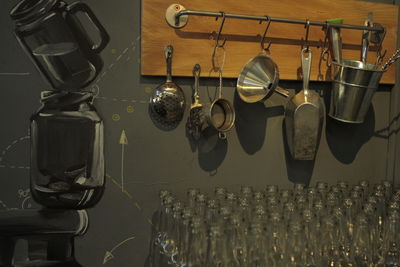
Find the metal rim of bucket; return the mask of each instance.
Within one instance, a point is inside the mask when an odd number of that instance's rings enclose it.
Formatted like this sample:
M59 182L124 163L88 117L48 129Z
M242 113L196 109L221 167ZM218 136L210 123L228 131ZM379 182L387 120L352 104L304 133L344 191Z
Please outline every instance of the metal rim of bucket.
M377 90L378 88L379 87L366 86L350 83L349 83L341 81L334 80L333 82L336 83L350 86L359 87L368 89L372 89Z
M366 63L368 67L369 66L374 66L374 67L370 69L366 68L357 67L346 64L345 63L346 61L355 62L360 62L362 61L350 60L343 60L342 63L339 63L335 61L332 61L332 64L336 66L344 68L348 68L365 71L372 72L385 72L388 70L384 70L377 68L378 69L374 69L379 66L377 65Z
M331 114L330 113L329 111L328 116L334 119L342 122L356 124L360 124L364 122L364 120L356 120L358 121L352 120L346 120L335 116Z

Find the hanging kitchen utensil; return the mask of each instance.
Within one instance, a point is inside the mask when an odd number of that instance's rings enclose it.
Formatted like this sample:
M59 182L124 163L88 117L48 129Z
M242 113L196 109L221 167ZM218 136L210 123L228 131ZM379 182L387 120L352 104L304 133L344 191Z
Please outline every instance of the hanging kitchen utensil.
M329 26L330 30L330 41L331 53L333 61L339 62L339 64L342 60L342 39L341 32L340 28L336 27L331 24L339 24L343 23L343 19L335 19L326 21L332 25Z
M201 69L200 65L196 64L193 69L193 74L195 78L193 101L191 105L188 120L186 126L189 134L196 140L200 139L200 135L205 118L204 117L203 106L200 102L199 89L199 80Z
M226 133L233 128L235 121L235 111L231 103L227 100L222 97L222 71L220 68L219 73L219 78L218 97L213 101L207 104L205 108L205 116L208 124L215 128L219 133L220 139L226 139Z
M400 48L393 55L382 67L372 64L364 63L360 61L352 60L343 60L341 65L333 61L333 79L330 105L329 116L337 120L348 123L363 123L366 114L370 106L374 92L378 89L380 80L383 74L400 56Z
M162 124L166 127L175 126L182 120L184 112L185 106L185 98L183 90L177 85L172 81L172 65L173 49L172 45L165 46L165 54L167 66L167 75L166 82L157 87L153 92L150 102L150 107L154 117L158 122Z
M323 101L318 94L313 91L309 90L309 83L312 58L312 53L308 46L303 49L301 54L303 75L303 90L294 96L290 98L286 106L285 117L286 136L292 157L296 160L313 160L316 154L321 134L325 114L325 110ZM306 44L308 41L308 29L307 29ZM306 27L309 28L309 22Z
M386 48L382 53L382 48L383 42L386 36L386 28L381 25L380 23L374 22L372 24L373 29L374 28L379 28L380 30L375 32L371 31L370 34L370 42L374 44L375 45L376 57L375 65L377 65L381 64L383 59L386 55L387 51Z
M261 52L256 56L249 60L244 66L241 71L237 81L237 90L238 94L242 100L248 103L254 103L263 100L272 91L276 92L288 98L289 94L288 91L277 87L279 82L279 71L278 67L269 54L270 41L266 49L264 43L266 35L271 23L270 19L267 15L267 25L260 42L261 48Z
M362 34L362 45L361 52L360 61L364 63L367 63L367 57L369 48L370 36L370 31L366 30L364 30ZM370 13L368 13L367 17L364 23L364 26L372 26L373 15L370 11Z

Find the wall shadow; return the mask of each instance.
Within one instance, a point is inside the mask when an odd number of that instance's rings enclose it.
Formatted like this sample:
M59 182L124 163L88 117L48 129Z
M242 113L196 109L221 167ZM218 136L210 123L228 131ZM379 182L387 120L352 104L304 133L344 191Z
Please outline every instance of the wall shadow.
M334 119L327 116L326 125L326 138L328 146L335 158L339 161L345 164L351 164L354 160L357 154L363 145L374 135L375 121L375 117L373 105L371 104L369 109L366 115L363 123L359 124L345 123Z
M282 125L282 136L283 140L285 157L286 165L288 180L294 183L299 183L304 185L309 186L314 168L315 164L315 160L296 160L292 158L288 145L287 141L286 134L285 120L283 120Z
M240 97L235 90L234 99L234 106L236 114L235 128L240 143L242 147L247 154L252 155L258 152L262 147L266 138L267 120L270 117L280 116L284 114L284 106L265 107L265 104L262 102L250 103L243 102Z
M206 127L201 133L200 138L197 143L198 151L198 159L200 167L205 171L209 172L211 175L215 175L219 166L221 165L226 156L228 144L227 139L220 139L218 135L218 131L211 127Z

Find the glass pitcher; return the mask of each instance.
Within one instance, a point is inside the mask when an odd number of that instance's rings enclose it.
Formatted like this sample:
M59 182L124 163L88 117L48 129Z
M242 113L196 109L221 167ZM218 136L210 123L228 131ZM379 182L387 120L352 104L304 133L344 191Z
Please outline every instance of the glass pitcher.
M44 206L52 208L66 208L81 209L90 207L96 204L100 199L104 190L104 160L103 149L104 143L103 122L90 102L92 98L91 93L65 92L61 93L50 91L42 93L42 106L31 118L31 189L32 195L37 202Z
M69 5L60 0L22 0L11 10L10 15L15 23L15 34L22 47L24 48L39 70L45 77L54 89L59 90L75 91L86 86L95 79L103 67L103 63L99 53L105 48L109 41L109 36L90 8L85 3L77 2ZM99 44L94 43L85 29L77 16L80 12L86 15L94 26L100 36Z

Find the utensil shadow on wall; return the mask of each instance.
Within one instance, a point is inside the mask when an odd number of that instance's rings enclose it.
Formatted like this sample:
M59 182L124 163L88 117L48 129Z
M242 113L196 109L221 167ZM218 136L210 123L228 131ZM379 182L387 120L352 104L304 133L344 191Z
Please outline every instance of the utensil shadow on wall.
M241 100L237 92L235 90L234 99L234 106L236 113L236 118L235 127L239 142L244 150L247 154L252 155L258 152L262 147L264 143L266 137L267 121L269 117L280 116L284 114L284 107L281 105L270 107L265 107L265 104L263 102L251 103L247 103ZM273 92L266 97L267 99Z
M351 164L360 150L363 145L369 141L374 134L375 122L375 115L373 105L371 104L368 110L363 123L357 124L349 123L345 123L334 119L327 116L326 125L326 138L328 146L335 158L342 163L347 164Z
M209 172L211 176L215 175L219 166L221 165L225 158L227 154L228 143L227 139L220 139L217 130L210 126L206 128L202 131L201 136L197 143L198 147L198 159L200 167L205 171Z
M286 134L285 119L282 122L282 135L284 147L284 151L285 157L288 180L294 183L298 183L306 185L304 186L309 186L314 168L315 163L315 159L313 160L296 160L292 158L287 141ZM316 146L319 147L319 144Z

